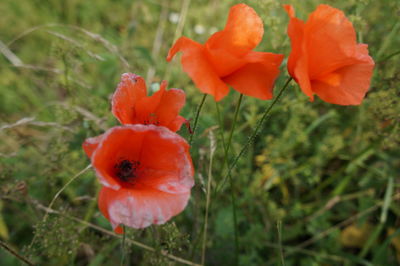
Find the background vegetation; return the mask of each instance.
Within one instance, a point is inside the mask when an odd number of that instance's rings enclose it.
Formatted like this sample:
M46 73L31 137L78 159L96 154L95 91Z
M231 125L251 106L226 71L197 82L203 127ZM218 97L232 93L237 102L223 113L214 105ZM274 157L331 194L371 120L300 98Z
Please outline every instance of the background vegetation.
M86 171L65 188L50 210L46 208L59 190L90 163L80 147L85 138L98 135L117 123L110 113L110 98L122 73L130 71L145 77L155 90L162 79L168 79L170 86L184 89L188 96L183 115L190 119L202 96L182 70L178 59L167 65L165 59L168 49L176 38L183 34L203 43L210 34L223 28L230 7L239 1L197 0L162 1L150 0L91 1L23 0L0 0L0 215L0 265L20 265L19 261L4 248L9 248L38 265L114 265L120 262L122 254L121 239L112 234L109 223L98 211L96 198L99 185L92 170ZM293 81L272 112L271 118L233 172L234 187L238 208L239 251L235 253L230 187L225 184L217 194L212 192L205 260L207 265L233 265L236 259L243 265L394 265L400 264L400 148L399 60L400 34L400 2L388 0L293 1L298 16L304 19L319 3L326 3L343 10L355 25L359 41L369 44L370 53L377 63L370 91L361 106L346 107L327 104L318 99L311 104ZM163 226L153 226L143 230L128 230L125 248L126 259L133 265L176 265L201 262L202 237L209 171L212 166L212 190L223 183L223 150L219 132L215 103L209 98L202 113L192 151L196 172L196 182L189 205L184 212ZM286 31L288 19L278 0L249 0L245 2L257 10L265 24L265 37L258 50L288 54L290 47ZM233 137L232 156L238 153L270 102L245 97L239 115L238 125ZM220 104L226 138L232 122L234 110L239 94L233 91ZM286 78L286 59L275 88L281 88ZM184 127L180 133L187 138L188 131Z

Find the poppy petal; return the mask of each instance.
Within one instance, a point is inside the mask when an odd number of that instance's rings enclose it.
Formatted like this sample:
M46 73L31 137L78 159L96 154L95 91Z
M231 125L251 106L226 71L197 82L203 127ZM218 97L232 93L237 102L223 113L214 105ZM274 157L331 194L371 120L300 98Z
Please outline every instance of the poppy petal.
M184 91L179 89L170 89L164 93L157 108L156 107L155 113L157 116L161 125L167 126L170 130L175 131L179 130L182 124L185 120L180 119L179 113L185 104L186 97ZM168 126L172 124L172 127Z
M318 79L312 81L312 90L323 100L330 103L342 105L360 105L369 88L374 65L372 58L371 61L343 67L336 71Z
M132 190L123 188L117 191L106 187L103 187L100 192L98 201L100 210L103 214L111 223L114 229L121 230L117 227L122 224L135 228L144 228L152 224L163 224L176 215L183 211L187 204L190 196L190 192L178 194L172 194L156 190L146 189L140 189Z
M304 94L308 96L310 98L310 102L314 100L314 93L312 89L307 66L307 58L301 56L299 60L298 60L295 68L294 69L294 74L293 76L296 81L299 85Z
M188 120L181 116L178 116L170 122L167 126L170 130L175 132L179 130L180 130L181 126L188 121Z
M151 126L151 130L148 131L144 140L146 143L146 148L141 151L141 163L144 170L137 179L137 182L145 186L154 188L163 191L171 193L179 193L189 191L194 184L193 175L194 175L194 171L189 151L189 146L185 139L178 135L163 127Z
M160 89L150 96L143 97L140 102L137 103L136 114L137 118L140 123L147 124L154 124L152 123L158 120L158 118L156 114L156 110L160 104L162 98L166 91L166 87L167 85L165 81L163 81L160 86Z
M354 58L356 54L356 33L352 24L346 17L342 11L327 5L319 5L315 11L311 13L304 28L304 32L306 43L308 53L313 55L308 57L308 65L310 77L312 79L322 74L331 72L345 66L357 62Z
M248 63L244 66L223 79L227 83L231 85L236 90L246 95L255 97L264 100L273 98L272 90L273 90L274 83L279 74L279 68L284 56L279 54L259 52L255 52L251 51L245 58Z
M291 76L294 77L294 70L298 60L301 56L305 54L305 51L302 44L303 40L304 22L300 20L295 17L295 12L293 6L289 5L283 5L284 8L288 14L290 19L287 31L289 37L291 41L291 52L288 59L288 70Z
M227 50L228 52L237 56L242 56L252 50L261 42L264 32L263 24L261 19L257 14L254 9L245 4L241 3L233 6L230 10L225 28L219 32L210 37L206 44L207 48L210 50Z
M90 159L92 155L97 148L103 136L104 135L98 135L100 136L88 138L83 142L82 147L84 150L89 159Z
M191 78L197 87L204 93L213 95L216 101L218 101L228 94L229 90L228 86L222 81L216 73L213 67L207 59L204 47L200 44L186 37L182 37L176 41L176 42L170 50L167 57L167 61L171 60L177 52L181 51L182 53L181 61L183 69Z
M119 120L121 124L132 124L137 123L136 118L136 108L137 102L146 96L147 90L145 82L143 78L137 75L130 73L124 73L121 77L121 81L118 86L112 98L112 112L115 117Z

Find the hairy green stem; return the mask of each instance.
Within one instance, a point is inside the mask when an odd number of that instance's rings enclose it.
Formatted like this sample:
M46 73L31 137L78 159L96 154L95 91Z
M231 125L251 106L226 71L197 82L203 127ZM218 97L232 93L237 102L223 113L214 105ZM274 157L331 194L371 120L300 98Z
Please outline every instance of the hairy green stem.
M236 202L235 191L234 187L233 180L230 174L227 176L229 177L230 187L231 198L232 206L232 214L234 223L234 227L235 249L235 260L236 266L238 263L239 244L238 233L238 224L237 219ZM239 111L243 96L243 94L240 94L238 102L236 106L236 108L234 118L229 136L227 144L225 151L225 158L229 157L228 156L233 134L238 116Z
M125 250L126 234L126 229L125 225L122 225L123 231L121 246L121 251L122 255L121 257L121 261L120 265L122 266L125 265L126 250Z
M233 169L236 165L241 156L244 154L250 145L254 140L257 136L260 130L263 126L266 121L266 118L270 118L268 116L270 112L273 107L277 102L281 96L288 86L290 82L292 79L292 77L289 77L280 91L277 96L271 104L264 113L262 117L251 135L248 139L246 143L242 148L240 152L235 158L230 166L229 166L227 175L225 177L221 185L216 190L217 194L219 191L224 185L226 181L229 177L230 176Z
M240 94L236 107L232 124L227 143L225 143L223 132L223 125L221 117L218 103L216 103L217 114L220 127L220 132L224 150L224 161L222 167L223 172L225 165L228 165L228 157L233 135L235 128L239 112L241 104L243 98L243 94ZM232 207L232 213L234 224L234 228L235 250L235 263L238 264L239 241L238 236L238 229L236 205L236 200L234 187L233 180L229 174L230 187L230 191Z
M197 127L198 120L203 106L205 102L207 95L208 94L204 94L202 99L197 109L194 121L193 127L193 131L189 138L189 145L193 144L192 143L193 137L195 134Z

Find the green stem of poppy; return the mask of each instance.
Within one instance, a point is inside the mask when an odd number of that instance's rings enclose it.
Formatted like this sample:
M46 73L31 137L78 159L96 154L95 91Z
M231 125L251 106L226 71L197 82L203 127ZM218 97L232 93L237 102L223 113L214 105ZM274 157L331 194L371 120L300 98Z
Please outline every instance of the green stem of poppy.
M193 144L192 143L193 137L195 134L197 127L198 120L203 106L205 102L207 95L208 94L204 94L202 99L197 109L194 121L193 127L193 131L189 138L189 145Z
M262 117L259 121L256 127L251 135L248 139L246 143L242 148L238 155L235 158L231 164L228 169L228 172L219 188L216 189L217 194L219 191L224 185L226 181L229 177L230 176L233 169L236 165L241 156L245 153L252 142L254 141L264 124L270 116L268 116L273 107L278 101L281 96L288 86L290 82L293 78L289 77L280 91L277 96L268 108L267 108Z
M231 193L232 211L233 218L234 224L235 249L235 260L237 266L238 264L239 245L238 232L238 224L237 220L236 203L235 191L234 187L233 180L230 174L229 175L230 189ZM238 102L236 106L235 114L227 144L226 149L226 159L228 156L229 152L233 134L236 124L241 103L242 102L243 94L240 94Z
M226 158L227 154L226 148L226 144L223 132L223 122L221 118L219 104L218 102L215 102L216 105L217 115L219 126L219 131L221 136L221 140L223 145L224 151L224 164L228 163L227 162Z
M224 162L222 168L223 172L225 165L228 165L228 158L234 130L235 128L239 112L243 97L243 94L240 94L236 107L232 124L227 143L225 143L223 132L223 126L218 103L216 103L217 111L218 118L220 126L220 132L224 150ZM234 224L234 228L235 250L235 261L237 265L238 263L239 242L238 235L237 217L236 206L236 200L234 187L233 180L229 174L231 198L232 208L232 213Z
M126 252L125 248L126 236L126 230L125 225L122 225L123 231L121 246L121 253L122 253L120 265L123 266L125 263Z

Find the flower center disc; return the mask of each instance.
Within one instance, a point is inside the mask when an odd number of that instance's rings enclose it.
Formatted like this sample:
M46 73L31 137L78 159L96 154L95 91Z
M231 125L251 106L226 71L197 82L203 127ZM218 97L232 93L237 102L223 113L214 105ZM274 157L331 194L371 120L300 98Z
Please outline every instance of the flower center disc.
M130 180L131 179L136 177L136 171L140 164L140 162L138 161L122 160L113 167L116 169L116 176L121 180L125 182L129 182Z

